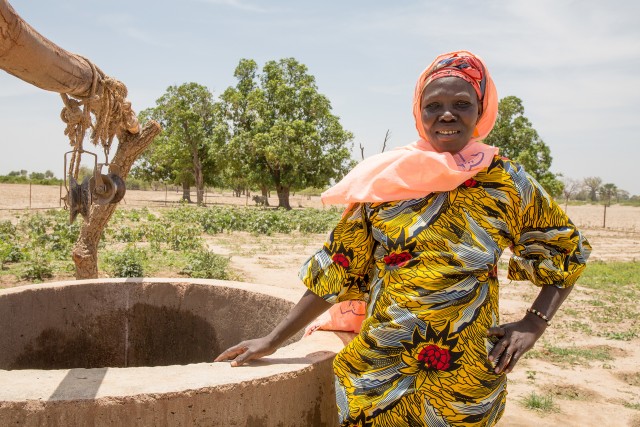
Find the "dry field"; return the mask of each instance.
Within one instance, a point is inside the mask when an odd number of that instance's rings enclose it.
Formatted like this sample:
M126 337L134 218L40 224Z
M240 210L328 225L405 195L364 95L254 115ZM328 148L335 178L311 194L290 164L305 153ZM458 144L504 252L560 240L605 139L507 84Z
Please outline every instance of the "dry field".
M603 290L583 286L579 283L533 351L528 354L509 377L509 395L506 413L498 426L505 427L530 426L623 426L640 427L640 335L628 331L640 331L640 311L636 301L605 286ZM244 281L261 286L278 286L305 291L297 278L297 271L302 262L322 244L324 235L300 235L255 236L248 233L233 233L205 237L210 250L231 257L232 267ZM611 206L607 211L607 229L602 228L603 206L568 206L569 216L582 229L594 248L591 260L610 261L640 261L640 207ZM532 284L509 281L501 270L501 322L509 322L521 318L538 291ZM13 219L16 212L28 206L28 186L0 184L0 219ZM165 191L129 191L123 208L146 206L153 210L161 210L165 206ZM32 209L58 206L59 187L34 187L32 191ZM229 194L207 193L207 204L253 204L251 200L234 198ZM526 409L522 403L533 394L554 397L552 406L542 402L539 410ZM319 199L296 196L292 198L292 206L321 207ZM179 199L180 193L168 190L166 197L167 206Z

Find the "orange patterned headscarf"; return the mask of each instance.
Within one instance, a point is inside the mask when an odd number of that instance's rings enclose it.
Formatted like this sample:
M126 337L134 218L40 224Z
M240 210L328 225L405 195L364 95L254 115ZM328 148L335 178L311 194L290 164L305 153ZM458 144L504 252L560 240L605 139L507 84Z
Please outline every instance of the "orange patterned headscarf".
M473 86L481 106L481 114L471 141L480 141L486 137L493 128L497 117L498 105L498 97L496 88L483 60L479 57L467 51L457 51L440 55L427 67L422 72L415 86L413 105L413 113L418 133L423 140L428 140L422 124L421 111L421 103L422 95L427 85L438 78L452 76L462 78Z
M494 126L497 115L498 100L495 86L483 62L478 56L466 51L457 51L438 56L421 74L415 88L413 104L413 112L420 139L412 144L394 150L369 157L360 163L337 184L322 194L322 201L326 204L349 204L359 202L382 202L421 198L433 192L451 191L488 166L499 149L479 142L487 136ZM459 153L437 152L429 142L422 123L421 110L421 101L423 90L431 81L444 76L453 76L476 81L469 83L476 89L482 108L473 136L469 142Z

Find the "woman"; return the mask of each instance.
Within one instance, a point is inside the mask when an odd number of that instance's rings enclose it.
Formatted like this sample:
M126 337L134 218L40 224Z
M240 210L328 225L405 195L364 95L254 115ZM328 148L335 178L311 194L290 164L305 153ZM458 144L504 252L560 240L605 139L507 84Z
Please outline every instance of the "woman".
M481 59L466 50L439 56L421 75L416 86L413 111L420 139L415 144L367 159L322 197L325 202L351 204L325 244L303 267L300 274L308 290L286 319L267 337L243 342L220 355L216 360L233 359L232 366L272 353L281 343L334 303L351 300L367 301L367 316L358 335L335 357L336 391L340 420L343 425L392 426L493 426L503 413L506 395L506 377L526 351L533 347L584 268L591 247L542 187L514 162L497 156L498 149L478 142L489 134L496 119L498 99L494 85ZM542 289L520 321L499 326L497 263L504 248L510 247L514 254L509 263L509 278L517 280L530 280Z

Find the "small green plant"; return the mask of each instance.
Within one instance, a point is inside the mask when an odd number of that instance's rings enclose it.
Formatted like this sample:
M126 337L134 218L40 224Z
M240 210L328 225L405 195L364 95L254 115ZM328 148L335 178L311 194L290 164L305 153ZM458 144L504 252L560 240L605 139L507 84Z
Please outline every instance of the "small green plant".
M4 265L8 260L12 250L13 249L11 244L7 242L3 241L0 241L0 270L4 270Z
M616 332L610 331L612 332L606 332L602 335L605 337L612 340L629 341L640 336L637 330L627 330L629 331Z
M547 360L558 363L579 364L584 364L589 361L608 361L613 359L611 352L611 348L607 346L579 347L561 347L550 345L544 347L544 356Z
M34 249L28 253L26 261L21 276L23 279L41 281L47 278L53 277L53 268L49 259L45 253L40 249Z
M0 236L4 237L8 236L12 236L15 235L16 231L17 231L15 226L8 220L3 220L5 221L0 221Z
M622 405L625 407L631 409L640 411L640 403L626 402Z
M222 256L206 250L200 250L189 255L188 263L181 273L190 276L188 277L226 280L229 279L229 274L228 270L229 264L229 258Z
M554 404L552 395L548 394L544 395L539 395L534 391L527 396L523 399L522 403L525 408L542 412L556 412L558 409L556 405Z
M110 274L114 277L144 277L144 266L147 260L147 254L144 249L133 246L129 246L121 252L110 253L106 257L106 261Z
M533 381L535 381L536 373L536 371L528 370L526 372L527 379Z

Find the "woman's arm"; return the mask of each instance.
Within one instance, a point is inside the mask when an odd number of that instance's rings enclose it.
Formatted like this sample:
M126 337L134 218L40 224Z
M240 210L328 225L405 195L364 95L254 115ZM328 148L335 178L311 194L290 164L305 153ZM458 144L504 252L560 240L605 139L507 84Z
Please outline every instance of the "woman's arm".
M489 355L489 360L496 363L495 373L510 373L520 358L531 349L546 329L548 325L546 321L535 314L527 312L522 320L497 327L488 328L487 335L491 337L500 338ZM558 309L574 287L560 288L550 285L544 285L531 308L532 308L547 316L550 321Z
M226 360L231 360L231 366L239 366L250 360L260 358L274 353L281 344L333 305L312 292L307 290L300 300L283 320L265 337L244 341L226 350L215 359L215 363Z

